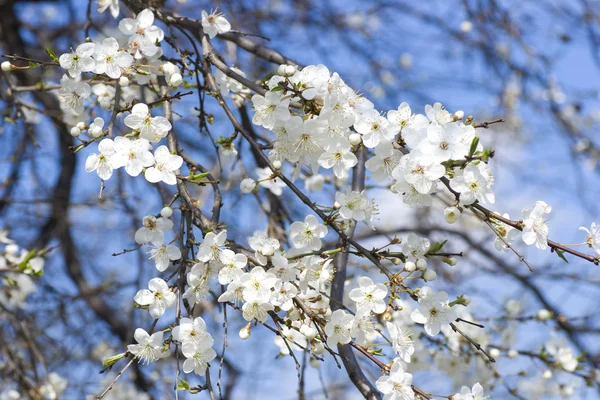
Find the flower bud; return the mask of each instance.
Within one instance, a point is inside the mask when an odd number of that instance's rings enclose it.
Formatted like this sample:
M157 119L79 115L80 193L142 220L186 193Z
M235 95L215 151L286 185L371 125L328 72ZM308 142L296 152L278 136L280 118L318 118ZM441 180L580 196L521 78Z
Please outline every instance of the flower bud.
M490 355L494 358L498 358L500 355L500 350L496 348L491 348L489 351Z
M323 354L323 353L325 350L323 343L319 341L316 341L312 342L312 351L313 353L318 355Z
M285 68L285 75L288 76L293 76L295 73L296 72L296 68L295 67L291 65L287 65Z
M545 309L540 309L536 315L536 319L540 321L543 321L548 320L552 318L552 314L549 310Z
M423 271L426 269L427 265L427 261L423 258L417 260L416 265L417 269L421 270L419 271Z
M277 74L281 76L285 76L286 74L285 70L286 70L287 65L285 64L280 64L277 70Z
M349 142L353 145L357 145L361 143L362 142L362 138L360 134L356 133L351 133L348 138Z
M434 270L430 269L424 271L422 276L425 281L432 281L436 279L437 278L437 274Z
M12 70L13 69L13 65L8 61L4 61L3 63L2 61L1 67L2 71L7 72Z
M81 130L76 126L74 127L72 127L70 131L71 136L76 137L77 137L81 134Z
M442 261L447 264L451 266L455 266L457 262L455 257L445 257L441 259L443 260Z
M471 303L471 299L470 297L466 295L462 295L464 305L466 306L470 304Z
M545 379L551 379L553 375L552 371L550 370L546 370L542 373L542 377Z
M336 210L337 209L341 208L341 204L339 202L335 201L333 206Z
M517 350L512 349L510 350L509 350L507 354L509 358L516 358L519 354Z
M183 82L183 78L181 74L180 73L176 73L172 75L171 76L169 80L169 85L173 87L177 87L181 85Z
M574 393L574 386L570 384L566 384L564 385L559 385L561 398L562 397L564 398L568 398L571 397Z
M240 189L242 193L246 194L252 192L256 187L256 181L250 178L246 178L241 181L240 185Z
M456 121L461 120L464 118L464 111L460 110L459 110L455 112L453 116Z
M125 76L121 76L119 79L119 86L124 87L125 87L129 86L130 82L128 78Z
M383 320L386 321L392 321L393 317L392 311L390 307L388 307L384 313L383 316Z
M171 217L173 213L173 209L171 207L167 206L163 208L160 213L162 217L166 218L170 218Z
M104 359L102 363L103 367L108 368L113 366L116 362L125 357L127 353L125 352L126 353L122 353L112 356L108 357L105 359Z
M444 216L447 223L451 224L455 223L460 215L460 211L457 207L451 206L453 207L447 207L444 211Z
M319 360L315 358L311 358L309 363L312 368L319 369L321 365L320 361Z
M249 323L239 331L239 337L243 340L245 340L249 338L251 334L251 323Z
M105 97L101 99L99 103L101 107L101 108L105 109L109 109L111 105L111 101L109 98Z
M466 33L470 32L473 28L473 26L472 22L466 20L460 23L460 30L465 33Z
M318 333L316 329L312 327L306 325L302 325L300 329L301 333L305 336L307 340L311 341L312 340L316 337Z
M94 126L89 129L89 134L95 138L102 136L102 128L98 127L99 126Z
M76 126L78 128L81 130L85 130L87 126L86 126L85 122L78 122Z
M280 160L276 160L272 162L273 167L278 170L281 169L282 165L281 161Z
M176 73L179 73L179 69L177 66L170 62L165 62L161 67L162 71L167 75L172 75Z
M414 262L409 261L405 264L404 269L404 270L410 273L410 272L414 272L416 270L416 266Z

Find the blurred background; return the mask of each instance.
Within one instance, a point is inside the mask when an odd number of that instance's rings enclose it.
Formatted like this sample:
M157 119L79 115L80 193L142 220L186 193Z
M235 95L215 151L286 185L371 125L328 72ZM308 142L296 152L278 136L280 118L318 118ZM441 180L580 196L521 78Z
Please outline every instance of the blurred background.
M170 0L145 2L194 19L218 6L235 29L251 35L247 37L304 64L324 64L385 112L405 101L421 114L425 105L440 101L451 112L462 110L479 122L503 118L506 122L478 130L483 144L496 150L491 165L495 175L496 210L519 220L522 209L542 199L552 206L549 237L562 243L582 243L586 236L577 229L599 221L600 101L600 1L590 0L528 0L332 1L236 0L222 1ZM151 326L149 314L133 308L133 295L158 273L142 248L116 257L111 255L136 247L132 237L145 214L156 214L173 195L173 187L151 185L120 173L108 182L99 201L100 179L84 171L84 161L92 148L72 153L73 138L67 132L75 123L62 115L53 91L27 89L41 81L57 86L64 71L58 67L43 67L17 73L0 73L0 110L5 118L0 126L0 229L10 229L10 237L25 249L51 247L43 276L24 283L16 296L4 274L0 285L0 394L32 383L64 379L67 385L60 399L81 399L102 392L123 365L99 375L103 358L123 351L135 328ZM565 385L574 385L571 398L600 399L594 377L585 372L541 378L547 367L536 355L552 336L563 339L589 371L600 364L599 267L571 257L568 264L553 254L517 245L534 269L531 273L514 254L495 252L492 232L466 215L455 225L444 224L441 198L429 209L412 209L378 184L369 191L380 206L377 234L360 225L357 235L367 248L413 231L434 241L448 239L446 250L465 253L456 266L433 264L439 278L430 285L453 295L468 294L473 299L468 309L473 319L485 325L485 343L503 350L493 371L472 358L457 357L428 341L412 371L429 392L450 394L479 380L494 398L569 398ZM256 164L246 143L238 143L238 157L224 157L212 142L234 132L212 97L203 104L216 120L208 129L198 130L198 96L192 94L174 102L175 126L186 152L219 176L224 193L223 223L228 227L228 238L244 243L251 234L270 225L268 209L292 221L301 220L310 211L288 192L278 199L268 193L241 196L238 181L254 174ZM108 35L123 39L109 13L98 14L96 3L85 1L0 1L0 53L50 61L44 49L50 47L59 55L83 42L87 33L95 42ZM237 333L247 322L233 312L229 317L229 340L222 380L223 391L232 399L298 399L296 371L291 357L280 357L271 332L256 327L247 341L240 341ZM175 368L173 358L145 367L133 365L107 399L174 399ZM318 369L307 367L306 399L351 399L360 396L344 373L329 359ZM278 68L236 47L234 43L216 39L212 42L227 63L242 69L250 80L263 79ZM223 315L213 297L202 303L202 314L220 352ZM186 37L159 24L178 48L193 51ZM321 193L310 193L321 204L332 205L335 189L327 184ZM96 115L109 119L110 112L98 107L75 121L91 122ZM209 210L212 199L208 186L193 193ZM358 260L353 260L353 272L382 278ZM555 318L540 323L534 317L541 308L550 310ZM374 382L381 372L364 362L367 376ZM163 43L166 58L178 56L171 44ZM131 95L152 102L152 94L142 91ZM239 107L240 119L252 112L249 104ZM120 18L133 14L122 1ZM522 351L516 358L507 357L508 348ZM24 88L11 96L10 84ZM127 133L120 117L116 130ZM204 383L200 378L189 377L190 384ZM210 368L215 383L219 368Z

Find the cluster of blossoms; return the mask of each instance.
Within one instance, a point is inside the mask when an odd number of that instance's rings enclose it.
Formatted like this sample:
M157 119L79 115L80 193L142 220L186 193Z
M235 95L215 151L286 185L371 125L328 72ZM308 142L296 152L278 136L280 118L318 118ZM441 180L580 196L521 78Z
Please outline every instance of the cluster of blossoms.
M78 138L86 129L90 139L96 141L110 133L110 128L104 130L105 120L97 116L89 125L78 120L84 112L84 101L94 95L101 108L130 109L126 106L138 97L137 89L129 86L130 78L135 78L139 86L157 80L157 74L163 74L168 84L175 87L181 85L183 80L179 67L170 62L161 62L163 53L159 43L165 38L162 29L154 25L154 16L151 10L147 9L139 13L135 19L125 18L119 22L119 31L128 37L127 44L122 47L114 37L107 38L98 43L87 42L78 46L73 52L61 55L59 59L60 65L69 72L61 78L61 87L57 92L63 110L68 120L73 122L72 135ZM85 163L87 172L96 170L101 179L106 180L110 178L114 169L124 167L129 176L137 176L144 171L144 175L150 183L164 182L173 186L176 182L175 174L184 161L179 156L170 154L166 146L160 146L155 149L153 155L151 143L157 143L166 136L172 128L171 123L164 117L151 115L149 107L141 102L131 106L131 114L126 117L123 123L133 131L129 135L103 139L98 143L98 153L90 155ZM105 83L99 83L91 87L82 77L82 73L91 73L100 78L104 76L108 78ZM117 90L121 91L119 104L115 104Z
M485 162L471 161L467 158L484 149L475 138L475 128L453 116L438 103L425 107L425 115L413 114L408 104L402 103L398 108L381 115L370 101L359 95L343 82L337 73L331 74L324 65L306 67L301 70L284 68L266 83L270 90L263 96L254 94L252 101L255 111L253 122L275 133L278 137L269 156L273 163L287 161L294 165L296 176L302 163L310 166L314 174L318 174L319 168L332 169L336 178L343 180L358 161L354 151L360 143L376 154L366 162L366 168L372 173L374 180L382 182L389 180L393 181L392 190L402 195L404 202L409 205L429 205L439 179L446 175L450 178L450 187L461 195L462 204L469 205L474 202L493 203L495 199L491 189L493 178ZM293 109L293 104L303 103L302 113Z
M138 308L147 309L153 319L161 318L182 299L192 308L220 286L226 286L217 301L240 310L248 324L239 333L246 340L253 322L266 323L269 317L283 322L275 341L282 354L304 349L316 356L350 343L369 347L382 338L389 342L393 355L390 369L375 382L384 399L414 399L411 371L422 369L429 352L410 332L421 327L430 338L442 333L451 352L458 352L465 343L452 332L457 319L472 320L465 295L451 302L447 293L425 286L411 291L418 304L415 309L391 292L392 283L377 283L365 275L347 283L345 304L330 304L334 254L323 249L323 241L330 229L311 214L302 220L290 223L287 242L257 230L248 240L248 249L227 239L227 230L207 232L193 259L179 263L185 274L184 286L169 285L167 278L155 277L133 297ZM374 181L384 184L408 206L429 206L444 182L457 198L457 202L443 212L447 222L455 223L464 207L495 202L492 173L474 127L458 113L452 115L439 103L426 106L424 114L414 114L407 102L383 114L324 65L301 68L284 64L266 83L267 93L252 95L253 123L273 132L276 139L269 153L270 166L256 169L256 179L244 178L239 189L247 194L261 187L280 197L287 186L278 175L286 162L291 165L293 181L301 177L301 166L308 166L312 172L305 179L305 188L319 191L327 181L335 187L335 199L326 223L344 229L362 220L372 229L379 208L364 190L342 189L364 150L370 157L364 164ZM171 62L164 62L160 45L165 33L154 24L154 14L148 9L119 22L119 30L128 38L126 42L110 37L98 43L86 42L58 59L65 71L58 93L62 108L75 122L70 134L78 138L86 130L91 142L99 141L98 152L87 156L85 171L96 171L101 180L109 180L116 169L123 167L128 175L136 177L143 173L148 182L175 185L184 159L159 143L173 130L168 118L152 115L148 104L132 104L138 93L128 83L133 78L139 86L156 82L159 74L173 88L184 83L180 68ZM183 372L204 375L216 354L213 340L202 317L179 317L170 329L152 333L138 327L127 351L146 364L169 356L172 342L180 347L185 358ZM167 241L167 232L173 228L171 207L164 207L158 216L146 215L134 238L137 244L148 247L150 257L161 274L183 257L181 249ZM507 251L519 235L525 243L545 250L548 238L546 219L552 208L540 200L533 209L525 209L517 227L497 219L490 219L497 235L495 248ZM411 232L404 241L398 239L403 266L397 277L435 281L436 273L426 265L433 247L430 241ZM0 241L6 245L0 256L0 269L17 264L27 275L40 273L44 259L15 245L2 231ZM112 138L112 119L105 130L105 120L97 115L88 126L85 100L104 109L114 108L113 118L124 110L132 110L122 121L132 132ZM573 373L580 363L567 344L552 339L543 348L561 370ZM250 91L232 77L217 69L215 79L223 96L232 96L236 103L244 102ZM221 14L202 11L202 29L211 39L232 29L229 23ZM453 400L484 400L483 387L478 383L451 396ZM592 223L585 243L600 255L600 228ZM441 369L451 371L455 366L441 351L433 360ZM100 11L110 8L115 19L119 12L118 0L100 0ZM468 327L462 329L484 346L489 343L489 337ZM104 81L91 87L84 79L84 72ZM225 154L237 154L231 143L221 145ZM333 177L325 178L319 169L331 170ZM247 77L241 69L231 68L238 76ZM446 258L450 266L457 262L452 258Z
M0 232L0 272L3 272L0 276L0 304L7 309L20 308L24 308L26 304L25 302L29 294L35 291L36 286L31 276L39 276L43 274L43 269L45 261L40 252L34 250L20 249L13 239L8 238L9 230L2 229Z
M171 153L165 145L158 146L152 155L152 146L150 142L157 142L168 134L172 126L166 118L159 116L152 117L146 104L138 103L132 108L132 113L125 118L125 125L134 130L134 140L120 135L114 139L106 138L100 141L98 145L98 154L94 153L87 157L85 168L87 172L96 171L99 177L104 180L110 179L114 170L123 167L129 175L135 177L144 171L144 177L151 183L163 182L172 185L176 185L176 174L184 162L182 157ZM89 131L100 126L100 130L104 123L101 118L96 118Z

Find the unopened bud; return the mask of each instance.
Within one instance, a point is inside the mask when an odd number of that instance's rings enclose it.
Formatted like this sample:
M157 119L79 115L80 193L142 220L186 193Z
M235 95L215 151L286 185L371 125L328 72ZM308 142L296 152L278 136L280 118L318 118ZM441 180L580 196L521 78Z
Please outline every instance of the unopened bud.
M432 281L436 279L437 278L437 274L434 270L430 269L424 271L422 276L425 281Z
M349 142L353 145L357 145L361 143L362 142L362 138L360 134L356 133L351 133L348 138Z
M163 208L160 213L162 217L166 218L170 218L171 217L173 213L173 209L170 207L167 206Z
M249 323L239 331L239 337L243 340L245 340L249 338L251 334L251 323Z
M127 353L125 352L126 353L122 353L105 358L102 363L103 367L107 368L111 367L118 361L125 357Z
M10 71L15 67L8 61L4 61L3 63L2 61L1 67L2 71L6 72Z
M291 65L287 65L285 68L285 72L284 70L286 76L293 76L295 74L296 70L296 68L295 67Z
M276 160L272 162L273 167L278 170L281 169L282 165L281 161L280 160Z
M312 351L313 353L318 355L323 354L323 353L325 350L323 343L319 341L316 341L312 342Z
M540 321L544 321L552 318L552 314L549 310L545 309L540 309L536 315L536 319Z
M280 64L277 70L277 74L281 76L285 76L286 74L285 70L287 66L286 64Z
M386 321L392 321L393 317L392 311L390 307L388 307L384 313L383 316L383 320Z
M409 261L405 264L404 269L404 270L410 273L410 272L414 272L416 270L416 266L414 262Z
M462 120L464 117L464 111L460 110L454 113L454 119L458 121L458 120Z
M451 266L453 266L457 264L456 258L452 257L445 257L441 259L443 260L442 261L447 264Z
M183 78L181 74L179 73L174 73L169 79L169 85L173 87L177 87L181 85L183 82Z
M74 127L72 127L70 131L71 136L76 137L80 135L81 134L81 130L76 126Z
M128 78L125 76L121 76L119 79L119 86L124 87L125 87L129 86L130 82Z
M426 269L427 265L427 261L423 258L417 260L416 265L417 269L421 270L419 271L423 271Z
M319 360L315 358L311 358L309 363L312 368L319 369L321 365L320 361Z
M242 193L246 194L252 192L256 187L256 181L250 178L246 178L241 181L240 185L240 189Z

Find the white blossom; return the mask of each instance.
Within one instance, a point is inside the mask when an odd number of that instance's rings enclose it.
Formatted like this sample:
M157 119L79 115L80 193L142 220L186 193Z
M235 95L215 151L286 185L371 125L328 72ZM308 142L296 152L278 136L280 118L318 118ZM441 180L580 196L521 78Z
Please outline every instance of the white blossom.
M226 33L231 30L231 25L223 15L222 13L213 12L209 15L204 9L201 12L202 19L201 21L204 32L206 34L212 39L218 34Z
M149 182L154 183L163 182L170 185L174 185L177 183L175 172L179 170L183 163L183 158L178 155L171 154L166 146L162 145L157 148L154 153L155 164L146 170L145 177Z
M167 308L174 306L177 298L175 293L171 292L166 282L160 278L154 278L149 281L148 285L149 289L145 289L138 291L134 298L135 302L143 306L149 306L149 314L155 319L159 318L163 315Z
M600 225L596 225L596 223L592 223L589 229L582 227L578 229L587 233L586 244L595 251L597 255L600 255Z
M414 400L415 394L412 388L412 375L404 372L403 368L399 362L395 362L392 367L389 375L380 377L376 382L376 386L379 391L384 394L383 400Z
M546 224L547 216L551 211L553 209L543 201L537 201L533 209L523 209L523 221L522 240L528 245L534 244L538 249L543 250L547 249L548 227Z
M134 338L138 344L131 344L127 346L129 352L133 354L137 358L144 364L148 364L162 358L168 357L170 353L167 351L163 351L163 331L156 332L150 336L143 328L137 328L134 333Z
M349 298L357 303L357 309L363 309L369 312L371 311L377 314L381 314L386 310L387 306L385 299L387 295L387 289L385 285L381 284L374 284L371 278L362 276L358 279L359 287L351 290L349 294Z
M129 53L119 50L119 44L115 38L110 37L103 40L100 44L96 44L94 56L96 62L95 73L100 74L105 74L109 77L115 79L119 78L122 74L123 70L131 66L133 62L133 57Z
M411 319L418 324L424 324L425 331L430 336L436 336L440 331L442 326L453 322L456 318L456 313L448 302L448 293L441 291L437 293L432 293L425 297L419 297L419 307L411 312ZM423 288L422 291L429 288Z
M171 129L172 127L171 123L164 117L160 116L152 117L149 109L147 105L142 103L138 103L132 107L131 114L124 118L125 125L140 132L141 137L146 139L152 142L156 142L165 137Z
M325 327L325 332L327 336L327 346L333 349L339 344L348 344L351 340L351 333L353 321L354 319L352 315L347 313L343 310L335 310L332 314Z
M77 78L82 72L92 72L95 68L95 62L92 57L95 51L95 44L91 43L83 43L76 48L76 50L69 54L69 53L62 54L59 58L59 62L61 67L68 70L69 75L73 78Z
M321 246L321 239L326 236L328 230L326 226L319 223L316 217L312 215L308 215L303 222L296 221L290 225L290 234L294 247L301 249L302 248L308 248L314 251L320 250Z

